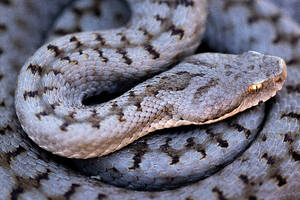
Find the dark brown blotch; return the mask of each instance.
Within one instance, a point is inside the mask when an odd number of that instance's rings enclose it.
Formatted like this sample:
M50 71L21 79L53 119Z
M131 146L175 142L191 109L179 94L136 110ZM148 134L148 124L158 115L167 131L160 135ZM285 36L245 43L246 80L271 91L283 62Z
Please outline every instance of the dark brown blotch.
M70 124L69 122L65 122L60 126L60 130L65 132L68 131L67 128Z
M33 64L31 62L27 68L27 71L29 71L33 74L37 74L36 73L40 76L42 75L43 69L40 65L36 64Z
M227 148L229 145L227 141L222 139L223 138L218 137L217 139L216 137L216 141L217 141L219 146L223 148Z
M124 114L122 110L119 110L118 114L117 112L118 118L118 120L121 122L125 122L126 120L126 118L124 118Z
M287 61L286 60L286 64L289 66L290 65L296 65L300 63L300 60L296 58L293 58Z
M57 28L59 29L56 29L53 31L55 35L60 35L61 36L69 34L73 32L73 31L63 29ZM77 32L76 30L75 32Z
M276 184L280 187L286 184L287 182L286 177L285 179L282 175L278 174L276 174L271 177L274 178L277 180L278 183Z
M47 47L48 50L53 52L55 55L55 57L59 56L63 51L58 48L59 47L51 44L50 43Z
M91 124L92 128L99 129L100 129L100 122L98 121L95 121L91 122Z
M97 48L93 49L97 52L102 61L102 62L107 63L109 61L108 58L103 55L103 51Z
M159 88L157 88L157 85L146 85L146 90L148 95L149 94L152 96L156 96L159 92Z
M160 53L156 51L154 47L150 44L146 44L145 46L144 44L144 48L151 56L152 54L152 58L154 59L158 59L160 57Z
M27 100L28 97L33 98L37 96L39 94L38 91L24 91L23 96L25 101L26 100Z
M141 104L141 102L140 101L136 101L134 104L135 107L136 105L137 111L142 111Z
M193 7L194 5L194 0L178 0L174 1L158 0L153 0L151 1L156 2L160 4L164 4L168 6L168 7L177 8L179 6L189 7Z
M135 97L136 96L134 91L129 91L129 96L131 97Z
M130 43L128 39L124 34L125 33L117 33L116 35L120 36L120 41L125 43L128 44Z
M283 36L282 36L279 34L276 35L276 36L272 41L273 44L277 44L283 40Z
M126 36L124 35L122 35L120 39L121 42L128 42L128 40Z
M255 15L251 15L253 16L249 16L247 20L248 24L250 24L250 25L260 20L260 17Z
M8 163L10 163L12 160L13 159L24 152L26 152L26 149L24 147L20 146L18 147L11 152L9 152L6 154Z
M234 80L236 81L242 76L239 74L237 74L234 76Z
M179 0L181 1L177 1L178 5L182 5L186 7L193 7L194 5L194 0Z
M300 39L300 35L296 34L298 35L294 35L290 36L290 43L293 44L297 44Z
M227 64L223 67L226 69L231 69L233 67L231 65Z
M125 63L128 65L132 64L133 60L132 62L132 59L129 58L128 55L127 51L123 48L117 48L116 51L117 53L122 55L122 59L123 58Z
M187 88L190 83L191 79L196 76L194 76L187 72L179 72L175 74L177 75L172 75L167 78L162 78L160 79L158 84L153 88L156 88L159 92L159 90L176 91L181 91Z
M191 137L187 139L186 142L185 147L189 148L194 146L195 144L194 139L195 138Z
M9 6L11 4L10 0L0 0L0 3L6 5L4 6Z
M43 180L49 180L49 173L52 172L48 169L47 168L46 172L39 174L34 178L36 182L40 185L40 182Z
M17 188L13 188L10 195L12 200L16 200L19 199L19 195L24 192L24 189L23 188L18 186Z
M253 65L251 65L246 68L251 71L255 69L255 66Z
M128 99L131 105L132 105L136 106L137 110L138 111L142 111L141 104L144 95L142 95L136 96L135 92L134 91L130 91L129 93L129 97Z
M279 13L275 13L275 14L271 16L271 20L274 24L275 23L279 22L280 17L281 19L281 14Z
M76 15L80 17L83 13L83 11L81 9L74 7L72 8L72 12Z
M129 170L134 170L139 168L140 166L141 161L142 163L142 158L144 154L148 151L148 146L146 142L144 141L140 141L142 142L136 142L135 147L134 149L137 150L134 154L133 160L133 164L130 168L129 166Z
M178 163L179 161L179 152L171 147L170 146L169 144L172 140L172 138L167 137L165 142L166 143L160 146L160 150L168 155L171 159L170 165L173 165Z
M59 59L63 60L68 61L70 64L71 60L69 56L66 56Z
M179 162L179 156L177 155L172 155L171 157L172 159L170 165L173 165Z
M73 183L70 188L64 195L65 199L71 199L71 196L76 192L76 188L80 187L80 185L79 184L75 184Z
M0 135L5 135L7 131L12 131L12 128L8 125L5 127L0 127Z
M251 134L252 135L251 131L248 129L237 123L235 123L231 121L232 122L229 122L230 127L234 128L235 129L240 132L244 132L245 135L248 140Z
M217 84L218 86L219 80L220 79L210 79L207 84L198 88L194 96L194 99L197 100L202 96L208 92L211 88L216 86Z
M76 36L72 36L70 39L70 42L74 42L78 41L77 37Z
M202 159L206 158L207 154L206 151L201 145L197 145L196 150L197 152L201 153L202 157L203 155Z
M292 118L299 120L300 120L300 114L292 112L288 113L285 113L281 114L281 119L285 117Z
M287 85L286 88L288 93L300 93L300 84L295 84L297 85Z
M213 193L217 193L216 194L218 198L218 200L226 200L228 199L224 196L223 191L221 191L216 185L212 190Z
M75 115L78 113L75 111L73 111L69 113L68 116L69 118L74 119L75 119Z
M112 105L112 109L110 110L115 111L118 107L118 105L116 101L114 101L113 103L112 101L111 107Z
M107 195L100 193L99 193L97 197L98 200L103 200L107 198Z
M92 10L93 13L96 17L100 17L101 15L101 11L98 6L94 6Z
M49 91L57 90L59 88L52 86L45 86L43 90L43 93L45 93Z
M242 173L239 177L243 182L245 184L249 184L249 180L247 176L243 174Z
M250 195L248 199L249 200L257 200L257 197L252 195Z
M70 63L74 65L78 65L80 63L76 60L71 60L71 62Z
M142 27L139 28L137 29L143 33L143 35L147 36L149 40L153 38L153 35L148 32L145 28L140 28Z
M158 21L162 23L165 21L166 21L166 19L161 17L161 16L157 14L157 15L154 16L154 18Z
M100 129L101 123L102 118L98 116L98 114L96 110L95 109L91 110L92 114L91 115L88 119L87 121L90 123L92 128L96 129Z
M180 40L183 38L184 34L184 30L175 26L176 25L172 25L169 27L169 31L171 31L171 32L172 37L174 35L178 36Z
M56 69L50 69L48 73L51 73L52 72L55 76L59 74L64 74L64 73Z
M296 162L300 161L300 152L294 151L295 150L290 150L290 154L292 155L293 160L297 161Z
M184 199L186 200L195 200L191 197L187 197L187 198Z
M264 153L262 156L262 159L263 157L266 161L267 159L267 164L270 165L274 165L276 161L274 157L268 155L268 153Z
M40 121L42 116L46 116L49 114L45 111L41 111L43 112L40 112L36 114L35 114L38 119L39 119Z
M8 29L7 28L5 24L0 24L0 32L4 32Z
M106 43L105 39L99 34L95 34L95 40L100 42L100 43L103 47Z
M60 104L56 102L57 103L50 104L50 106L53 110L57 109L55 108L60 105Z
M230 76L233 72L229 71L226 71L225 74L226 76Z
M80 48L82 45L82 44L78 39L76 36L72 36L70 39L70 42L74 42L76 46L76 48Z
M282 141L287 142L291 144L294 142L294 141L291 135L291 133L286 133L284 136L284 140Z
M117 102L115 101L113 102L112 103L111 107L110 111L111 109L111 114L114 114L118 116L119 123L120 122L125 122L126 120L124 117L124 113L122 108L118 106Z

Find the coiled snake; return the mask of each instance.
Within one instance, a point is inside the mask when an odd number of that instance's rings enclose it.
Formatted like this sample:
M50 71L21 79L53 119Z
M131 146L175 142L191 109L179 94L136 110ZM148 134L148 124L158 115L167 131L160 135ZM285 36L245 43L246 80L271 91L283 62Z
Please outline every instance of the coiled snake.
M288 78L284 87L271 102L254 108L230 119L212 125L185 127L161 131L141 139L125 149L104 157L92 160L70 160L51 155L34 145L25 135L15 114L14 103L14 92L17 72L45 35L46 29L67 1L0 1L1 64L0 81L1 86L0 101L1 116L0 133L1 140L0 199L121 199L299 199L299 121L299 82L296 78L300 76L297 65L299 61L299 26L283 14L273 5L266 1L208 0L208 20L205 37L209 46L220 51L236 53L252 50L284 58L288 65ZM46 148L45 144L52 146L70 137L66 132L76 135L80 132L88 133L90 129L117 130L128 126L117 127L114 122L125 123L138 118L130 117L131 110L153 112L153 107L164 115L144 115L140 118L153 118L155 126L147 129L155 130L175 124L173 117L182 124L204 123L210 119L217 120L242 105L238 91L247 91L247 101L254 99L250 94L257 94L267 85L254 82L251 78L259 76L260 80L270 77L278 90L285 78L284 67L280 59L251 52L235 56L226 56L222 54L204 54L187 58L183 63L162 74L155 76L160 70L165 70L173 63L192 53L199 43L204 27L205 1L131 1L130 3L133 12L131 19L134 23L119 29L94 33L72 35L45 45L23 67L16 94L18 116L25 131L40 133L59 128L61 138L49 139L50 134L36 141ZM81 100L91 95L105 92L114 93L116 86L120 86L124 95L103 105L100 114L97 106L86 106L81 104ZM89 146L81 145L77 140L71 141L72 146L76 145L75 154L70 153L70 149L63 147L56 152L71 157L90 157L110 152L83 153L77 149L97 150L94 138L84 137ZM239 99L238 103L216 97L214 110L207 103L197 108L196 102L210 102L201 98L212 90L211 96L218 97L218 93ZM80 2L70 12L83 18L87 16L77 6L87 8L97 16L96 1L88 1L84 3ZM134 82L145 74L155 77L128 91L131 85L123 86L130 80ZM240 85L218 88L218 84L223 85L234 80L243 83L252 82L242 90ZM34 127L29 131L24 120L44 122L43 128ZM20 111L27 100L35 112L30 115L27 108ZM95 69L97 62L108 63L110 68ZM271 94L262 93L264 98L256 100L255 104L274 95L273 89ZM103 80L96 77L89 78L91 74L104 75L110 78ZM269 71L257 74L257 70L264 65ZM64 81L66 88L57 89L55 85ZM63 99L64 103L60 104L61 99L48 98L54 94ZM84 66L91 66L80 72L79 66L82 62ZM223 108L223 103L232 104L228 111ZM238 67L248 71L248 76L238 71ZM220 70L216 79L211 79L216 69ZM142 121L135 129L142 130L145 125ZM72 15L67 10L62 22ZM191 90L196 98L186 98ZM82 170L86 175L74 170L74 165ZM126 74L125 69L129 68L135 75ZM61 28L56 34L68 33ZM109 143L120 143L113 137ZM154 121L159 118L167 126ZM108 86L104 86L101 81L108 81ZM121 147L112 145L112 151ZM165 190L161 191L139 191L135 190ZM81 90L88 93L72 93ZM145 67L146 71L141 71L141 66ZM205 110L197 115L197 110ZM108 131L104 135L115 134ZM50 125L60 124L56 128ZM124 144L130 143L128 138ZM81 122L89 121L87 125Z

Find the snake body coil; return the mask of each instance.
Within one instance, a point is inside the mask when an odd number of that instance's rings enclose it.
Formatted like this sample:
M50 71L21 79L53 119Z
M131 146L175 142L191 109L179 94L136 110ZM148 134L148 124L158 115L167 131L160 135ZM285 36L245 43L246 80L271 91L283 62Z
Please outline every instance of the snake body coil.
M98 163L100 176L105 182L140 190L177 188L171 191L151 192L140 192L115 187L75 172L60 164L70 161L53 156L38 148L25 137L14 113L13 98L16 69L39 44L32 35L41 37L51 21L48 16L53 16L66 1L53 1L45 7L46 0L22 2L12 1L0 1L0 13L9 13L0 18L6 20L0 23L0 51L1 57L0 86L0 150L0 199L16 198L25 199L106 199L171 199L297 199L299 195L299 131L298 114L299 91L298 44L299 26L279 12L277 8L266 1L208 0L209 15L205 37L211 47L232 53L239 53L239 56L219 54L201 54L187 58L172 69L156 76L134 88L123 86L130 80L137 82L144 75L152 76L167 69L175 62L192 53L198 45L204 28L205 1L128 1L133 13L130 23L124 28L106 31L72 34L42 46L26 63L21 71L16 94L16 110L22 126L32 139L44 148L69 157L91 157L105 154L120 148L138 137L132 135L123 141L130 119L137 122L135 128L129 127L129 134L148 125L150 131L157 129L184 124L198 124L220 120L267 99L280 89L286 76L285 65L281 59L252 52L240 53L250 50L283 57L288 65L288 77L286 85L266 108L257 107L228 120L200 128L186 128L172 129L164 135L158 133L137 141L131 146L115 153L93 161L71 161L89 172ZM97 106L83 105L81 101L96 94L113 93L119 85L124 94L116 99ZM109 138L113 125L118 131L113 133L109 143L100 148L94 138ZM81 8L97 14L97 10L92 10L95 1L79 2ZM90 130L97 132L100 137L88 138L81 144L79 137L94 134ZM84 11L73 8L72 12L84 18ZM219 93L228 98L211 101L211 97L220 97ZM37 8L44 10L28 15L29 11ZM239 83L230 91L232 79ZM248 72L239 74L238 67ZM216 114L211 112L217 104ZM161 116L162 122L154 121ZM189 185L183 186L185 178ZM141 135L149 131L140 130ZM161 162L155 165L155 158ZM63 34L62 29L55 34ZM202 101L205 96L210 101ZM116 135L120 140L113 141ZM247 107L239 107L248 103ZM186 134L176 134L182 131ZM67 144L61 146L59 142Z

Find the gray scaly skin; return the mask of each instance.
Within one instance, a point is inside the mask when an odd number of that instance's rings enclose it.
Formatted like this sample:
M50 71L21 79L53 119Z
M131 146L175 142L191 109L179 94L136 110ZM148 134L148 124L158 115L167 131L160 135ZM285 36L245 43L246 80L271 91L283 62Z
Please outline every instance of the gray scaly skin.
M157 132L148 137L144 137L133 144L109 156L86 160L72 160L72 164L78 170L92 177L117 186L142 190L158 190L175 188L198 180L219 170L217 166L221 166L231 161L244 150L255 137L263 121L264 113L264 106L253 108L253 112L246 112L230 120L203 128L203 126L186 127L175 129L167 129ZM94 15L100 11L90 11L94 5L103 6L113 6L113 4L107 4L105 0L101 5L97 0L84 1L78 1L72 6L68 7L62 16L58 18L53 30L54 36L55 37L62 33L70 33L70 31L79 29L83 31L107 29L106 25ZM124 4L116 4L122 6L123 13L118 13L115 15L120 15L127 16L126 10L128 10ZM236 77L236 74L230 74L231 77ZM112 10L109 7L101 9ZM87 23L87 18L93 23ZM98 24L94 24L97 20ZM53 34L49 37L53 38Z
M82 198L93 199L127 199L131 198L140 199L167 199L171 198L184 199L256 199L265 199L292 198L296 199L299 195L296 190L299 178L299 147L297 147L299 135L297 135L298 128L296 120L286 118L289 117L296 117L297 107L292 105L297 105L299 95L297 95L297 79L288 79L289 86L281 92L278 101L272 107L272 109L263 131L248 150L244 154L231 164L216 174L194 184L171 191L157 192L138 192L121 189L94 181L58 164L57 160L39 149L39 151L27 140L23 138L20 127L15 123L16 119L13 107L8 104L11 100L12 96L5 90L1 89L4 94L5 99L2 110L9 116L5 116L6 121L1 121L1 152L1 166L0 170L1 182L1 189L4 188L5 190L0 197L4 199L18 197L21 199L42 199L46 197L54 199L58 198L63 199L78 199ZM273 127L275 121L282 120L282 126L290 132L283 132L287 130L280 130L281 134L277 133L278 130ZM1 80L1 86L9 86L8 81L14 81L5 74ZM277 158L286 158L284 159L273 159L274 152L283 155ZM283 151L273 150L268 149L275 148L280 144ZM294 73L294 77L300 77L295 67ZM287 111L286 115L280 116L281 111ZM285 166L284 170L280 170L282 164ZM248 8L249 4L242 5L243 7ZM249 6L249 12L255 10ZM266 148L264 153L259 150ZM228 4L234 7L237 5Z
M48 34L47 40L49 41L67 34L86 31L104 30L108 29L117 28L125 25L130 19L130 8L126 1L114 0L103 0L99 1L95 0L86 0L84 1L74 1L74 3L64 9L63 13L61 13L55 21Z
M112 93L125 84L130 85L135 82L139 82L144 77L166 70L173 63L194 51L200 43L205 23L205 1L196 1L191 3L172 1L165 3L146 1L130 0L128 2L132 11L132 16L128 26L115 29L80 33L67 35L44 45L25 63L20 72L18 84L16 91L16 108L17 114L23 128L30 138L43 148L56 154L71 158L88 158L106 155L127 145L145 134L156 130L180 125L209 123L225 118L216 114L220 111L226 113L242 111L249 107L242 99L231 100L227 98L228 104L232 107L215 109L215 116L207 114L205 104L197 108L204 111L193 116L186 111L193 107L183 107L179 104L192 105L191 98L184 102L184 92L179 92L189 86L193 77L201 77L202 72L193 71L191 65L188 71L178 69L165 75L167 79L161 80L155 78L133 89L116 99L93 107L88 107L82 104L82 100L87 97L105 92ZM275 93L281 86L275 84L267 89L271 92L264 97L257 98L257 101L264 101ZM277 59L270 58L270 62L262 63L252 63L257 64L275 65L277 61L280 67L284 65ZM195 85L205 86L210 81L210 77L205 77ZM283 71L276 69L275 74L269 78L273 79ZM171 78L184 80L178 83ZM261 77L259 81L264 82L266 77ZM170 90L170 93L160 93L165 90ZM249 81L247 87L254 83Z
M300 21L300 15L299 11L300 7L300 2L297 0L272 0L270 1L276 4L281 8L284 13L293 18L298 22Z

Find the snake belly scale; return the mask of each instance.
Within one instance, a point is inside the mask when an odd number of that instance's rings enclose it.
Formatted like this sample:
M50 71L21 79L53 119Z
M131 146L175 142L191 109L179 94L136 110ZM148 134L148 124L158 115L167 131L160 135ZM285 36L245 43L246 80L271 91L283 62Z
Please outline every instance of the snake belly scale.
M292 57L284 57L289 65L294 64L288 70L290 75L287 84L271 106L270 116L267 120L261 133L250 148L239 158L215 175L193 184L170 191L156 192L138 192L117 188L82 176L56 163L55 159L33 146L24 136L13 112L12 93L8 91L13 89L14 78L9 78L8 74L12 74L16 67L10 67L22 64L11 61L3 42L0 47L4 53L1 59L9 61L7 67L1 66L0 83L4 87L1 106L3 118L0 128L1 138L1 159L0 176L4 181L0 181L1 189L0 198L41 199L47 198L52 199L117 199L121 198L148 199L166 199L170 198L185 199L252 199L297 198L297 180L299 180L299 158L297 128L297 78L299 74L296 64L297 54ZM58 129L66 132L72 128L72 123L76 123L73 118L79 119L90 119L89 127L96 129L101 126L88 115L98 113L93 109L87 108L89 114L80 116L74 113L74 109L84 110L85 106L81 104L82 98L97 91L103 90L102 85L92 85L95 89L76 98L75 102L67 100L74 94L65 90L59 92L55 89L57 81L53 81L51 85L42 85L48 82L51 76L63 76L67 74L70 79L66 81L69 88L87 91L88 84L79 89L77 84L77 72L73 74L75 78L71 79L72 72L53 67L66 64L74 67L81 62L85 62L93 53L89 54L89 48L101 62L110 62L110 57L100 47L104 42L104 47L110 50L125 67L136 62L126 47L131 45L135 48L129 35L123 35L118 30L114 45L109 43L110 35L92 33L93 39L97 44L86 45L85 41L90 39L76 34L65 37L66 44L51 42L40 49L40 55L47 56L49 60L43 59L36 54L24 65L23 70L27 75L41 80L38 87L32 81L26 91L20 91L19 98L33 103L34 98L43 99L43 106L37 106L33 115L37 120L44 119L49 115L53 115L59 118ZM263 66L279 66L279 77L274 70L273 78L268 75L272 83L277 83L271 94L253 92L260 91L262 81L256 80L244 86L248 94L263 94L263 100L274 95L274 91L280 89L286 76L282 60L276 57L272 57L250 52L238 56L218 54L203 54L185 59L185 61L174 68L149 80L141 85L165 83L160 89L164 94L181 91L192 83L199 81L201 76L210 77L201 68L196 70L195 63L203 67L220 66L227 67L227 75L235 69L235 65L239 65L241 61L246 63L250 60L251 65L244 65L255 70ZM160 37L155 34L149 33L148 29L139 29L145 36L145 42L137 44L150 59L164 60L161 69L157 66L151 74L156 74L161 71L168 69L171 64L192 53L199 43L196 39L191 41L192 47L165 57L159 46L147 43ZM274 6L263 1L227 1L208 1L210 9L224 7L220 12L225 17L230 16L231 9L242 8L240 14L259 16L262 5L267 9L275 10ZM178 1L174 4L163 1L150 1L160 9L165 7L180 9L198 1ZM175 26L167 20L164 31L160 31L159 35L166 31L170 35L180 41L184 39L185 33L181 39L182 32ZM1 6L14 8L18 16L18 9L23 10L18 1L5 1L0 3ZM64 97L65 105L55 103L56 99L49 104L50 96L56 93ZM283 23L296 34L299 27L283 17L276 15L280 19L287 20ZM277 119L288 131L279 129L278 137L273 137L277 132L272 126ZM127 100L133 93L143 93L143 89L133 89L124 94ZM113 112L118 122L122 122L122 116L117 108ZM103 89L113 91L119 83L112 82L110 86ZM262 18L267 22L275 18L267 16L275 14L268 12ZM39 7L34 1L30 1L28 8ZM101 107L115 107L113 100ZM230 49L225 43L224 47L230 52L238 53L237 49ZM227 145L219 137L218 142L222 147ZM214 81L207 80L208 85L217 86ZM169 88L170 83L178 83L181 88L173 86ZM213 23L210 18L208 24L214 26L223 24ZM242 127L230 122L229 126L238 127L243 131ZM152 50L159 52L159 58L154 59L158 54L151 54ZM156 88L151 87L148 91L158 93ZM272 54L266 49L253 49ZM259 39L258 31L254 32L254 38ZM202 26L196 37L201 38ZM126 105L123 99L116 105ZM51 11L38 14L53 15ZM287 159L280 159L280 151ZM262 145L274 150L263 150ZM176 81L178 75L182 77L181 82ZM281 151L275 148L276 144L282 147ZM193 140L187 140L189 145L193 145ZM229 29L236 32L235 25ZM87 69L84 74L87 78L89 73ZM0 27L11 27L5 23ZM233 44L242 39L237 37ZM205 10L199 16L204 18ZM255 169L254 162L260 163ZM252 57L259 59L253 63ZM164 75L171 77L165 81ZM118 73L114 79L121 78ZM25 117L19 115L21 122ZM171 107L167 107L168 112L172 111ZM281 166L288 166L286 171ZM31 17L22 19L30 21ZM141 74L149 73L148 69ZM134 110L139 109L136 103ZM248 26L249 31L254 26ZM24 54L24 48L19 54ZM82 60L76 58L82 55ZM228 71L228 66L234 68ZM245 46L244 51L250 50ZM68 110L66 104L72 108ZM269 23L274 25L274 20ZM256 20L251 22L256 25ZM2 33L6 28L1 28ZM234 189L238 185L242 187ZM255 173L262 178L256 177ZM277 195L284 190L283 194ZM289 47L293 45L284 44ZM9 28L7 32L13 29Z

